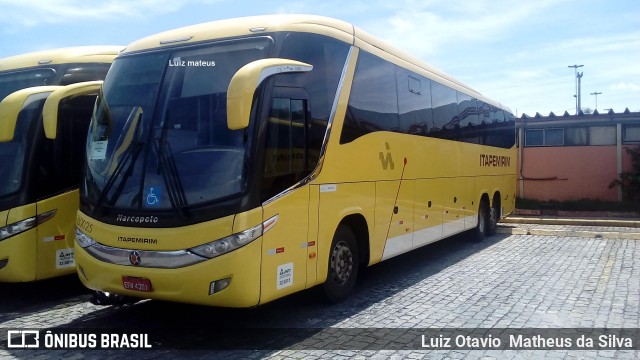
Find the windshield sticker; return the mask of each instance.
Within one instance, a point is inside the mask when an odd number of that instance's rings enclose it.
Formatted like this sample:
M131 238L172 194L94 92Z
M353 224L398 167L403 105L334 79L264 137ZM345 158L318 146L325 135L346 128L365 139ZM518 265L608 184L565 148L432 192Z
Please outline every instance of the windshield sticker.
M145 192L145 201L147 206L150 207L158 206L160 204L161 198L161 189L157 187L149 187Z
M91 146L89 154L89 160L103 160L106 158L106 154L107 150L108 140L103 140L105 141L95 141L91 142Z
M277 271L277 290L282 289L291 286L293 283L293 263L289 263L278 266Z
M63 249L57 250L56 255L56 269L62 269L66 268L75 267L74 254L74 249L72 248Z

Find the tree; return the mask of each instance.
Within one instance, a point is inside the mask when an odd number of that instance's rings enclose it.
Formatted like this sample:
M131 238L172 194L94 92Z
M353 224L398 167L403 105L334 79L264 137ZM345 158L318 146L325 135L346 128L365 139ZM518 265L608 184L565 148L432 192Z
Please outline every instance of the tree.
M589 107L584 107L580 110L584 113L582 114L592 114L593 112L593 110Z
M632 170L628 172L622 172L617 179L610 183L609 188L613 188L619 186L622 188L623 196L623 200L632 201L640 201L640 146L634 148L628 147L624 150L631 156L632 164Z

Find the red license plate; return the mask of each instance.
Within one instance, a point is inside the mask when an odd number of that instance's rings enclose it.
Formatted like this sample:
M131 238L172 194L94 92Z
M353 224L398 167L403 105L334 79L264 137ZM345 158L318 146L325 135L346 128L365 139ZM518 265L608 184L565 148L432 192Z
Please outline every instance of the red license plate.
M122 278L123 286L125 289L143 292L152 292L152 287L150 279L136 277L124 276Z

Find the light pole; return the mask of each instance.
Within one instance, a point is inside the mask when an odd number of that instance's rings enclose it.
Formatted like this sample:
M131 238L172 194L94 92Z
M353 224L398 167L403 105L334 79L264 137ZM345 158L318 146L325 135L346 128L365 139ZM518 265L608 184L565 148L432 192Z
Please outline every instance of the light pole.
M584 72L578 72L577 74L578 80L577 78L578 84L577 98L578 104L578 113L582 111L581 104L581 80L583 76Z
M602 92L594 92L589 94L594 95L595 95L595 109L597 112L597 96L600 94L602 94Z
M579 106L578 87L578 75L577 68L582 67L585 65L572 65L567 67L572 68L574 68L575 78L576 78L575 87L575 95L574 95L576 98L576 115L578 115L579 111Z

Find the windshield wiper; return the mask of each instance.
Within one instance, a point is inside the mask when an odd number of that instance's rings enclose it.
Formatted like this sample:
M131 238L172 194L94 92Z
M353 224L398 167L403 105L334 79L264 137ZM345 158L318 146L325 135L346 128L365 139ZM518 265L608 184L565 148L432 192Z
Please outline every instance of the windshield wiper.
M135 163L145 145L139 140L140 136L140 125L143 119L143 112L141 106L136 106L132 111L132 117L130 123L129 128L126 132L120 145L114 152L112 160L117 164L111 163L107 172L111 174L106 183L95 205L100 206L106 199L110 190L114 185L121 174L123 173L119 185L111 198L110 205L113 205L123 191L127 179L132 175ZM122 158L118 162L118 157Z
M178 174L178 171L172 153L170 145L166 140L166 131L164 128L163 130L161 139L156 139L154 143L159 162L159 169L162 173L163 178L167 188L170 201L172 206L180 216L184 216L184 207L188 204L184 190Z

